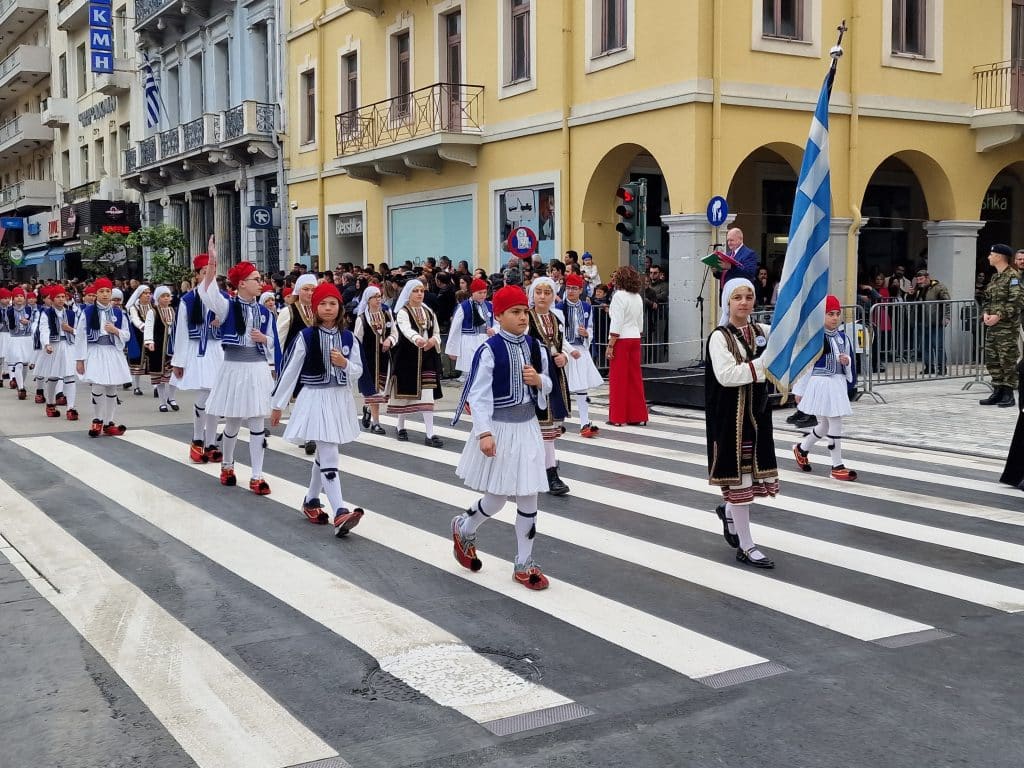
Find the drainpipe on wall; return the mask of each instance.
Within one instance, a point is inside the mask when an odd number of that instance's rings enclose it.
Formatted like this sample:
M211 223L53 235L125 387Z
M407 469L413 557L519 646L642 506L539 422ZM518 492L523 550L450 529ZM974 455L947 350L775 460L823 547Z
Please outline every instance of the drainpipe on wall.
M276 98L280 123L280 131L273 131L273 143L277 151L278 161L277 177L278 203L280 214L279 253L279 269L287 271L290 251L287 184L284 153L286 148L280 136L287 136L287 113L284 88L284 78L287 34L284 19L284 0L276 0L274 18L277 34L275 40L277 51L275 57Z
M573 24L573 0L563 0L562 9L562 32L563 38L562 51L563 55L562 64L563 92L562 111L562 157L560 189L561 221L566 223L562 234L562 251L576 247L574 227L575 218L571 213L571 134L569 121L573 100L573 65L575 60ZM556 254L556 258L560 258L562 254Z
M318 104L317 120L318 124L317 149L317 215L318 269L323 271L324 267L326 237L325 190L324 170L325 164L326 137L322 105ZM320 0L320 11L314 23L314 28L317 33L317 64L318 92L322 92L323 75L326 71L326 66L323 24L326 16L326 0Z
M858 99L859 83L857 49L860 15L860 0L853 0L850 28L848 67L850 72L850 94L851 110L849 126L848 173L848 193L850 208L853 218L848 234L846 273L846 290L845 303L855 303L857 283L858 263L857 245L859 238L858 234L863 222L861 211L856 196L859 177L859 108Z
M727 191L720 189L721 181L722 102L721 97L722 68L724 39L724 15L723 0L715 0L713 10L712 78L713 88L711 141L712 147L711 188L708 192L707 198L717 194L725 195Z

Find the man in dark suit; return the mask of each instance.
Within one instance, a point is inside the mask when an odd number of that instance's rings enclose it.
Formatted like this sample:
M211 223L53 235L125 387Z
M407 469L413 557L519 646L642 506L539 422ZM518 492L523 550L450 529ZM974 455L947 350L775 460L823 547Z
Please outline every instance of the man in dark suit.
M743 243L744 234L738 227L728 230L726 239L727 255L738 263L721 274L719 287L723 287L728 280L738 277L746 278L754 284L759 262L758 254Z

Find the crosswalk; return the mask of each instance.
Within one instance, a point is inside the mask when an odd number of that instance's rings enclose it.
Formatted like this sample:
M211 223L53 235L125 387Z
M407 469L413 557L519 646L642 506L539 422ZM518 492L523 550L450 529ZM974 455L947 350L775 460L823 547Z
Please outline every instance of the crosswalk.
M849 443L847 461L862 478L853 485L795 471L785 436L778 435L782 495L754 508L754 537L778 564L770 574L737 565L712 511L719 496L706 482L703 427L699 421L655 416L647 427L604 429L595 441L568 433L557 446L568 497L541 496L535 553L553 583L547 592L531 593L511 580L515 509L511 503L479 532L483 571L471 574L453 561L447 523L477 498L453 474L472 419L435 429L445 448L424 446L421 423L409 418L410 442L395 441L393 419L382 419L390 436L363 435L341 462L346 500L368 514L345 540L307 523L298 511L313 459L279 437L270 437L264 474L274 493L262 498L217 484L218 467L188 462L185 425L129 431L122 439L89 440L79 435L17 437L0 449L8 473L0 483L0 546L39 593L96 650L160 722L188 758L198 766L398 765L455 751L438 733L458 738L460 752L526 733L627 718L638 690L652 703L710 699L735 686L800 685L812 657L857 658L864 666L923 643L956 643L963 618L1024 613L1024 504L1019 492L999 486L996 462ZM241 460L235 466L242 486L250 471ZM55 506L55 487L67 495Z

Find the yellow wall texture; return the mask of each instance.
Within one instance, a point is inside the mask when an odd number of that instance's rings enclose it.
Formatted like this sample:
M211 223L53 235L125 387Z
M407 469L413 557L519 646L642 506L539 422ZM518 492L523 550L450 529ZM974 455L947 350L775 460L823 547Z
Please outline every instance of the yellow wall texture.
M389 259L383 251L386 201L396 196L475 184L478 262L494 270L508 257L494 250L492 182L543 173L558 178L561 237L556 250L591 250L605 276L625 257L615 229L614 192L638 157L652 156L664 177L672 213L701 213L711 195L728 193L741 212L761 202L751 161L770 149L798 171L814 104L842 18L848 26L832 98L831 137L833 216L856 217L874 172L893 156L909 166L923 192L929 220L978 220L982 198L998 173L1024 159L1020 141L980 154L970 122L975 100L973 68L1008 57L1006 15L1001 3L967 4L933 0L942 13L940 62L925 62L941 71L920 71L885 65L887 0L807 0L820 22L813 32L820 57L753 51L758 0L677 0L671 4L631 0L634 58L603 70L587 72L587 0L535 0L536 29L535 90L502 99L499 78L499 1L462 2L465 83L484 85L484 139L476 167L446 161L440 174L413 170L407 178L383 176L377 185L339 173L333 125L339 106L340 49L359 43L361 105L388 98L388 28L412 18L414 90L445 79L438 75L438 7L454 8L453 0L384 0L380 17L309 1L291 0L288 68L290 84L289 199L301 209L323 210L338 201L365 200L367 256L374 263ZM297 142L298 72L317 66L320 116L318 149L306 152ZM549 124L545 132L494 141L489 133L530 122Z

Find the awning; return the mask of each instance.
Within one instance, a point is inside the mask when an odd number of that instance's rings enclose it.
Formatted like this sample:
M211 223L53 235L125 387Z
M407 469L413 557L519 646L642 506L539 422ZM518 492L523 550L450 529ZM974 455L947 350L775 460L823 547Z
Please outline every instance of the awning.
M24 256L21 263L16 266L23 268L32 266L36 266L42 263L46 257L47 251L47 247L44 245L36 247L23 249Z
M63 261L65 257L66 248L62 246L50 248L47 253L47 257L49 261L56 262Z

